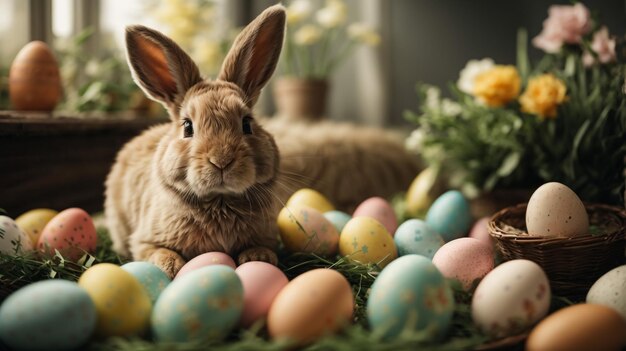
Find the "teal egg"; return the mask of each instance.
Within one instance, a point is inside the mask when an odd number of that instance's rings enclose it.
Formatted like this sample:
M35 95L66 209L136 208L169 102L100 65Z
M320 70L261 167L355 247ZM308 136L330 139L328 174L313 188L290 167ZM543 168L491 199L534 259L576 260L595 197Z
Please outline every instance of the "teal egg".
M162 291L171 283L171 279L160 269L152 263L139 261L135 262L130 262L123 265L120 267L135 277L146 290L147 291L153 305L157 300Z
M154 307L151 320L152 329L154 336L158 341L175 342L220 340L226 337L239 321L243 308L243 286L235 271L230 267L222 265L214 265L200 268L176 279L162 292Z
M346 224L352 217L348 214L341 211L334 210L332 211L328 211L323 214L326 219L337 229L338 233L341 233Z
M425 332L427 337L433 340L442 338L450 327L455 303L452 291L444 278L428 258L417 255L407 255L398 258L385 267L373 283L367 305L367 317L373 332L387 339L397 336L404 332Z
M438 249L445 243L442 237L428 226L424 221L417 219L410 219L401 224L396 231L394 238L398 251L399 256L402 256L410 254L416 254L424 256L432 260L433 257Z
M8 297L0 307L0 339L9 347L16 350L65 350L76 349L87 342L95 329L97 316L95 306L87 293L74 282L62 280L46 280L31 284L18 290Z
M466 235L470 228L472 221L470 209L468 201L459 191L452 190L443 194L437 198L430 208L426 216L426 222L430 228L434 230L441 235L446 242L459 238Z

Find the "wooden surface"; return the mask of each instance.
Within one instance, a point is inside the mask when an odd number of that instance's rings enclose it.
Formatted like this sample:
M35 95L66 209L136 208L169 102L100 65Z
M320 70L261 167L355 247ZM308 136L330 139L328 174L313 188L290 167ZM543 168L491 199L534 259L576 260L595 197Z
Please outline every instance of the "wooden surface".
M103 203L104 181L119 149L129 140L145 129L163 121L155 119L133 119L121 116L110 116L99 118L84 118L68 117L45 114L26 114L0 110L0 208L5 209L13 218L30 209L43 207L61 210L71 207L80 207L89 212L101 211Z

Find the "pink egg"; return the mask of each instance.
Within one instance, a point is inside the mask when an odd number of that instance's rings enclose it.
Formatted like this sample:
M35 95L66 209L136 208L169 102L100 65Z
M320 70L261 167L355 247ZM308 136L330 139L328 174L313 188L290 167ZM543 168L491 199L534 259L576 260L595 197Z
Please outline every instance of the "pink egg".
M278 268L266 262L252 261L243 264L238 267L236 271L242 283L244 291L244 307L240 321L240 325L244 327L248 327L258 320L267 316L271 305L274 299L288 282L288 280L284 273Z
M236 265L233 259L228 255L224 253L220 252L208 252L195 257L186 263L179 271L175 277L175 279L188 273L199 268L212 265L225 265L235 269Z
M493 249L494 242L488 231L488 224L490 220L490 217L484 217L476 221L470 231L469 237L476 239L487 244Z
M390 204L382 198L378 197L372 197L361 203L353 213L353 217L369 217L378 220L386 229L393 237L398 226L396 214Z
M38 249L42 252L51 255L57 250L66 258L75 261L82 257L86 252L91 253L95 251L97 243L97 233L92 219L87 212L78 208L69 208L59 213L48 222L42 231L38 243Z
M433 263L445 277L459 280L466 291L471 290L475 285L475 281L481 279L494 268L494 259L492 249L485 243L473 238L466 238L454 239L442 246L435 254L432 260Z

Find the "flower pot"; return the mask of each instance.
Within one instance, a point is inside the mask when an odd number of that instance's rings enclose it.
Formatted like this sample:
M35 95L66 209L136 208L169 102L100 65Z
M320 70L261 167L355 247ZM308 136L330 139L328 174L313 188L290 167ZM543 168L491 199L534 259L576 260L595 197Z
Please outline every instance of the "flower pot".
M308 79L289 77L284 77L274 81L273 90L274 99L277 110L277 115L282 117L296 120L315 121L321 120L325 115L327 96L329 86L326 80L316 79Z

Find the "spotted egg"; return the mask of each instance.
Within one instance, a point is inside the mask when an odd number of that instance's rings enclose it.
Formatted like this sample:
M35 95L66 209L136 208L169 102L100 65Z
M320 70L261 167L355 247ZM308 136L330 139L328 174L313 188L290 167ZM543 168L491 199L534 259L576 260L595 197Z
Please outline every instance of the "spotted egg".
M32 250L32 243L26 233L18 226L14 220L6 216L0 216L0 252L9 255L21 254Z
M397 247L399 256L402 256L410 254L417 254L432 259L436 252L445 243L441 236L429 227L424 221L417 219L410 219L401 224L396 231L394 238L395 243Z
M56 249L65 257L71 260L75 261L82 257L85 253L91 253L95 251L97 240L97 234L95 226L91 217L88 213L79 208L70 208L62 211L49 221L44 228L38 242L38 249L42 252L49 255L54 255Z
M355 217L346 224L341 234L339 244L339 253L343 256L345 256L352 260L365 264L377 264L382 268L397 257L397 250L393 239L391 235L383 225L375 219L367 217Z
M472 290L482 278L494 268L494 256L491 247L483 242L473 238L460 238L451 241L442 246L437 252L432 259L433 263L445 277L458 280L461 284L464 290L468 291Z
M281 238L287 250L291 252L309 252L324 256L334 255L337 251L337 246L339 239L339 234L334 226L317 210L311 207L291 205L282 209L278 215L277 222Z

